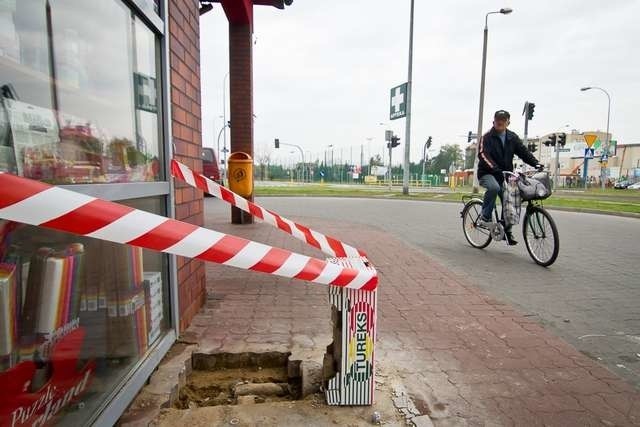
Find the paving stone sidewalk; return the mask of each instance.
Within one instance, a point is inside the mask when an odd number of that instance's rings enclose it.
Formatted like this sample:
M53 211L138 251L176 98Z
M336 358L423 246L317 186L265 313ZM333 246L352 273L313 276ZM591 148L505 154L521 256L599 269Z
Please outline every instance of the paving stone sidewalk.
M291 218L364 250L379 271L377 363L381 381L403 385L418 410L430 416L424 425L523 426L623 426L640 425L640 394L621 379L497 298L484 295L464 278L455 275L423 253L382 231L357 224L336 223L313 218ZM198 343L200 352L287 351L320 361L326 345L331 341L329 306L326 287L212 264L207 265L208 300L182 338ZM209 228L322 258L318 251L265 224L230 225L227 218L209 216L206 221Z

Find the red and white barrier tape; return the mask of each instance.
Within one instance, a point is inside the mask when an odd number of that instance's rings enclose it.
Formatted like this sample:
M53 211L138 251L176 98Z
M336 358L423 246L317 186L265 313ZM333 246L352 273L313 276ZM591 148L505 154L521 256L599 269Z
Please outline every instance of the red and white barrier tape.
M377 271L373 268L363 269L345 268L336 264L193 225L71 191L7 173L0 172L0 218L119 243L132 245L181 256L209 261L240 268L318 283L355 289L372 290L377 287Z
M364 251L355 248L338 240L296 223L273 212L261 207L202 175L193 171L185 165L175 160L171 160L171 167L172 175L192 186L200 189L246 212L308 244L317 248L331 257L366 257Z

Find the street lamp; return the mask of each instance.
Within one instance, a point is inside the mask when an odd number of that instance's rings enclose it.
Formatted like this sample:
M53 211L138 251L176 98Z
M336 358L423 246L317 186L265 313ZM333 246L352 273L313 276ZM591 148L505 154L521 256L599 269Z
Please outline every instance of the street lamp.
M476 150L476 155L474 160L473 183L473 192L477 193L479 189L479 184L477 176L478 164L479 160L478 153L479 147L482 136L482 128L484 101L485 77L488 33L488 16L491 14L510 14L513 10L510 8L503 8L499 10L487 13L485 17L484 37L483 48L483 53L481 75L479 110L477 135Z
M595 89L599 90L605 93L608 99L607 125L606 134L605 144L603 148L603 155L608 156L609 152L609 142L610 144L609 137L610 139L609 133L610 113L610 109L611 99L609 93L605 89L598 87L583 87L579 90L584 91ZM601 166L601 187L603 191L605 188L605 176L604 172L605 170L604 166Z

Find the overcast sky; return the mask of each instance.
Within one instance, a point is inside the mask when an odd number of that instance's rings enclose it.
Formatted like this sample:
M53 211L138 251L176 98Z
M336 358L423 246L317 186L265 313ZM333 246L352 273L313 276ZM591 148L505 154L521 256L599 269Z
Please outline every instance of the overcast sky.
M511 15L490 14L485 101L484 130L489 130L495 109L511 111L511 130L523 135L522 109L525 101L536 102L535 116L529 124L530 137L565 130L606 130L608 97L598 90L580 92L582 86L600 86L611 94L610 132L621 143L640 143L640 24L640 1L636 0L462 0L440 1L415 0L414 17L413 80L411 135L411 161L419 162L427 136L433 136L434 149L445 144L467 145L466 133L477 128L484 19L487 12L510 6L514 11ZM405 119L389 120L390 89L408 80L409 0L297 0L284 10L261 6L254 6L254 80L255 156L269 151L272 159L288 161L301 157L287 148L273 149L273 139L303 147L308 159L322 158L331 143L336 157L359 164L361 145L365 156L383 152L385 128L393 130L401 139L401 146L394 150L394 162L403 156L405 140ZM203 144L213 147L222 122L224 77L228 69L228 24L221 7L217 5L201 19L201 56L203 127Z

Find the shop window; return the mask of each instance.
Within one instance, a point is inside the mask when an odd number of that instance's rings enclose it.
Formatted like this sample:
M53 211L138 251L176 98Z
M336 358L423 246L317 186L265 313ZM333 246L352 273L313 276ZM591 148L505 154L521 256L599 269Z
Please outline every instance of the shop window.
M0 382L3 386L0 402L0 425L22 426L51 424L82 425L90 421L110 394L170 326L168 304L167 255L142 249L0 220ZM162 197L124 201L128 206L164 215Z
M79 2L75 0L2 0L0 7L0 170L56 184L129 182L157 181L162 179L161 89L159 74L159 43L156 36L118 0Z

